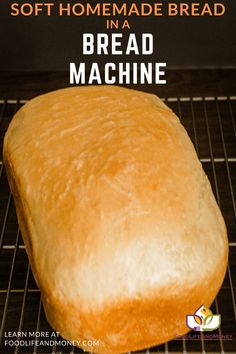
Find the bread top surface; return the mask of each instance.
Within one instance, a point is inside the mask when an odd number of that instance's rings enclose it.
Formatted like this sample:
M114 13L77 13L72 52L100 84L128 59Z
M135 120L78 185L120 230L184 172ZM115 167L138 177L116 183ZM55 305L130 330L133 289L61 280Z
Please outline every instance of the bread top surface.
M191 289L200 282L205 282L226 261L227 247L225 225L213 195L207 178L196 155L194 148L186 132L173 112L156 96L124 88L108 86L91 86L59 90L33 99L18 111L10 125L4 141L4 159L11 166L13 173L28 222L31 247L30 252L35 264L35 271L41 289L48 295L64 302L79 301L82 306L96 308L116 301L159 293L168 286L170 296L174 297L179 288Z

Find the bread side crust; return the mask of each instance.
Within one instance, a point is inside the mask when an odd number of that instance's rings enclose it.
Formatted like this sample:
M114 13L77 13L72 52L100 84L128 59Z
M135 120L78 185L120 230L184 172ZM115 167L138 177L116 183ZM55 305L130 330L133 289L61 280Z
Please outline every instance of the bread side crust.
M3 156L4 165L6 170L7 177L11 192L14 198L14 200L18 222L21 233L29 260L32 271L37 285L41 289L39 278L36 269L36 267L31 236L33 232L33 228L30 222L30 217L29 208L26 201L20 194L20 182L17 178L14 172L14 168L11 162L11 155L7 153L7 143L4 143Z
M87 351L104 354L116 354L148 348L182 336L191 330L186 326L186 314L193 314L203 304L208 307L212 304L212 300L218 292L223 281L227 264L227 251L224 258L224 264L218 264L218 268L223 270L210 275L205 283L197 284L192 288L188 288L187 283L185 288L179 288L177 283L167 287L160 292L158 289L148 296L142 294L134 299L123 301L117 301L116 303L105 306L99 311L87 311L76 301L66 305L55 299L44 299L44 306L47 318L53 327L61 333L62 337L70 340L76 345Z

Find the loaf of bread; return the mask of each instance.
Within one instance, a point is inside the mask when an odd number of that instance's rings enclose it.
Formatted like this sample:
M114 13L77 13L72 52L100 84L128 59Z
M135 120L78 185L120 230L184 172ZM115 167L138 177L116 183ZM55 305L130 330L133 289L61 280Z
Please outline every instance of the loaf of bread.
M209 183L187 133L176 116L157 96L124 88L111 86L91 86L63 89L40 96L28 102L18 111L10 124L4 140L4 160L10 185L14 198L20 227L34 276L42 294L43 303L48 321L66 339L70 340L87 351L99 353L121 353L157 345L187 332L186 315L191 314L201 305L210 306L221 286L226 270L228 251L226 228Z

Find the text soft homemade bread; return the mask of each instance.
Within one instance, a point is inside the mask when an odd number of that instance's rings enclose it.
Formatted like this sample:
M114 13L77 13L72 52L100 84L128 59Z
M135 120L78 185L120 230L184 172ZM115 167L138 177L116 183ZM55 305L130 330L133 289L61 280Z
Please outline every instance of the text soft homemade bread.
M35 278L41 290L44 307L49 323L65 338L74 341L86 350L104 353L120 353L143 348L164 342L187 332L186 314L191 314L202 304L209 306L220 288L226 269L228 249L225 225L210 186L187 133L173 112L156 96L124 88L108 86L63 89L35 98L22 107L11 122L4 141L4 160L17 211L19 223Z

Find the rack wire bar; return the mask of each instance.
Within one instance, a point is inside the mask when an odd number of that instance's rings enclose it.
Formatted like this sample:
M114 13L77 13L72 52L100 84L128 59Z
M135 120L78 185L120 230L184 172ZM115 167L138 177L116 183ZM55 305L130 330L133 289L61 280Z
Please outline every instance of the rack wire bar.
M22 305L21 311L19 325L17 333L18 332L17 340L19 340L20 339L19 334L22 330L23 325L23 321L25 312L25 308L26 300L28 289L28 283L29 279L30 267L29 262L28 264L26 276L25 286L24 289ZM19 346L17 346L16 345L14 354L18 354L19 350Z
M197 153L198 155L198 141L196 131L195 116L193 108L193 104L192 100L190 100L191 104L192 125L193 126L194 138L194 145ZM177 104L178 109L177 112L180 119L182 122L182 117L181 102L179 98L177 101L178 106ZM201 337L201 343L202 353L204 353L205 352L204 343L202 336ZM183 354L187 353L185 340L183 338ZM189 100L187 99L182 100L185 102L186 102ZM174 102L175 102L175 100L171 100ZM168 102L168 99L167 100Z
M38 332L40 328L40 320L41 316L42 304L41 295L40 297L38 309L38 312L36 326L36 332ZM37 347L35 343L33 350L33 354L37 354Z
M13 256L12 261L11 268L8 285L7 290L3 313L1 322L0 331L0 343L1 343L3 338L3 334L6 318L9 300L10 293L11 291L11 287L13 275L15 264L17 252L18 250L19 238L20 232L18 227L18 229L16 239L16 247L15 247Z
M228 178L229 185L230 189L231 196L233 207L234 213L235 219L236 217L236 209L234 193L231 176L230 173L228 159L225 142L222 125L222 121L218 103L216 99L216 102L217 113L218 117L221 136L223 146L224 156Z
M236 305L235 296L234 292L233 285L232 277L229 263L228 262L227 269L229 277L230 287L230 288L232 299L233 306L234 312L235 322L236 320Z
M225 140L223 132L221 115L218 102L216 99L215 103L216 103L217 112L219 123L221 136L223 147L225 161L228 179L233 208L235 220L236 220L236 212L235 197L235 193L233 187L229 166L226 148ZM235 318L236 319L236 304L231 274L230 267L228 263L227 269L229 277L230 287L234 312ZM232 110L231 111L231 117L233 118ZM233 124L234 128L234 134L235 132L235 125ZM220 206L220 198L218 202ZM231 120L234 124L234 119ZM236 136L236 134L235 133L235 138Z
M169 354L173 353L192 354L236 354L236 204L235 198L236 188L236 125L235 121L236 111L236 96L230 96L168 97L162 98L176 113L180 118L194 144L196 151L203 166L210 179L217 201L225 217L229 236L229 261L227 267L227 274L221 289L213 305L213 312L221 314L222 318L222 326L215 333L218 337L214 339L207 339L201 331L199 339L183 337L166 343L162 345L138 352L144 354ZM0 157L0 316L1 320L0 327L0 353L7 354L48 354L83 353L80 349L73 346L67 348L56 344L51 347L40 347L35 344L30 347L9 347L3 346L4 340L4 333L9 330L19 332L32 330L36 334L42 331L53 330L46 321L39 290L33 279L28 261L26 256L26 252L15 217L13 198L7 185L4 165ZM9 122L15 111L28 101L23 99L17 100L0 100L0 144L2 144L3 136ZM20 339L20 334L15 338Z
M231 101L228 97L227 102L228 100L230 115L232 124L235 138L236 138L236 126L234 116L232 106Z
M165 98L165 97L160 98L164 101L171 102L179 102L177 101L184 102L188 102L192 100L196 102L203 101L203 100L208 101L215 101L213 100L222 101L228 101L226 100L234 101L236 100L236 96L232 95L233 96L194 96L174 97L169 97ZM11 104L15 105L17 101L18 102L21 104L24 104L28 102L28 100L26 99L21 99L17 100L15 99L11 99L3 100L5 99L0 99L0 104L6 104L4 103Z
M10 192L9 192L6 208L3 222L1 230L0 239L0 248L2 247L4 235L5 233L6 225L9 212L9 211L11 200L12 197Z
M182 119L182 114L180 100L178 100L178 115L180 119L181 121ZM182 342L183 354L187 353L186 352L186 343L184 338L183 337Z
M224 354L225 353L222 339L222 334L221 327L219 327L218 330L219 334L219 338L220 344L221 354ZM218 301L216 297L215 302L216 310L216 314L220 315L218 314L220 314L219 310Z

